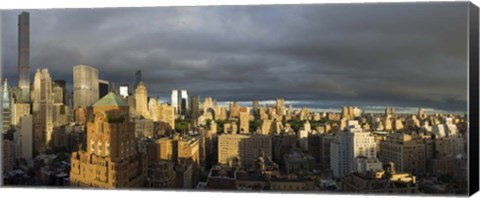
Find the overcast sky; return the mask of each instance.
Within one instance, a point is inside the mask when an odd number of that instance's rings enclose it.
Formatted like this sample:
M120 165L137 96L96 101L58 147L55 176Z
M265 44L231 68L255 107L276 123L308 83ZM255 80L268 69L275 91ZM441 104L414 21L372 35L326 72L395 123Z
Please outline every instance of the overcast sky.
M211 96L220 101L249 101L253 99L268 100L282 97L298 106L307 105L320 108L337 108L342 105L354 105L364 107L391 105L400 108L424 107L444 111L466 112L467 105L467 2L451 3L433 3L306 5L183 7L32 10L30 10L30 29L31 77L37 68L48 68L54 80L63 78L71 86L73 66L79 64L91 65L99 69L100 78L119 84L128 83L132 86L135 71L140 68L150 96L161 96L163 100L168 100L172 89L188 89L190 95ZM17 19L22 10L2 11L2 39L3 71L12 86L17 84Z

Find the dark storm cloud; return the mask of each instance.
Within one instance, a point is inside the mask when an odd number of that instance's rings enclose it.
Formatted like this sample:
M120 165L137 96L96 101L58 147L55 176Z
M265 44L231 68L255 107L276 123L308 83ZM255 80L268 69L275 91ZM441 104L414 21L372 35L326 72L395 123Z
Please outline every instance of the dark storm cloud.
M72 76L72 66L79 64L91 65L99 68L101 78L119 84L133 82L135 70L140 69L151 96L160 95L164 98L169 97L171 89L188 89L191 95L211 96L221 101L232 100L246 101L253 99L268 100L280 97L295 101L329 101L337 104L380 105L392 105L410 107L420 106L453 111L466 111L467 91L467 2L450 3L355 4L325 5L181 7L92 9L31 10L31 61L32 75L36 68L48 68L54 79L64 79L71 84ZM2 19L4 75L10 79L11 85L16 83L17 16L21 11L3 11Z

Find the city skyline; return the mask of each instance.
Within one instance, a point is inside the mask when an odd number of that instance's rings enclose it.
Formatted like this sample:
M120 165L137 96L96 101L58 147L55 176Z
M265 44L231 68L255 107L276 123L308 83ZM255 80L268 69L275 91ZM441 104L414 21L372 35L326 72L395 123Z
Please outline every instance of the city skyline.
M8 79L15 81L8 67L2 77L2 186L60 186L76 188L137 189L174 189L303 192L425 194L466 194L476 190L470 182L472 172L469 145L477 144L471 140L476 112L466 112L467 99L474 109L478 98L467 93L468 80L479 76L468 75L466 69L473 69L470 43L478 36L478 24L472 23L472 16L478 17L478 10L466 3L413 3L409 4L380 4L231 6L61 10L27 10L18 15L17 85L9 86ZM1 54L8 66L13 56L8 52ZM8 50L12 47L8 40L1 47ZM31 71L35 73L33 79L26 79ZM8 31L7 38L14 38Z
M71 93L73 66L80 64L91 65L98 69L100 78L119 85L125 83L133 85L135 73L138 69L143 70L142 78L149 90L149 96L159 96L166 102L172 89L188 89L190 96L199 95L203 98L209 96L219 101L250 101L257 98L261 101L283 98L287 101L299 102L299 106L336 109L344 105L367 106L394 106L398 108L415 108L422 107L445 112L465 112L467 104L467 79L463 78L467 72L466 55L467 27L462 4L434 3L406 4L327 5L259 6L170 7L145 8L42 10L30 10L30 46L31 62L30 76L38 68L49 68L53 80L66 80ZM17 28L8 28L17 24L15 19L21 11L5 11L2 16L4 58L4 74L14 86L16 81ZM156 19L137 26L131 31L126 30L135 21ZM452 13L447 16L441 14L445 12ZM403 14L408 8L409 14ZM376 9L372 14L369 9Z

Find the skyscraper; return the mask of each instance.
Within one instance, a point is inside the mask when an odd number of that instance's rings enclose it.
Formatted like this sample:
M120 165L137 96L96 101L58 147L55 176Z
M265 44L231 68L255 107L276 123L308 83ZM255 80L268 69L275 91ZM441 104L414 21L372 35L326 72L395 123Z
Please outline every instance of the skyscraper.
M99 86L98 73L98 69L90 66L84 65L77 65L73 67L73 80L74 98L73 105L74 103L73 109L80 107L87 107L92 105L99 100Z
M25 101L30 101L30 75L29 52L29 16L29 12L23 12L19 15L18 34L18 85L22 92L22 99Z
M35 150L39 152L43 152L47 148L52 136L53 128L53 106L52 81L48 69L42 69L36 71L34 82L34 94L35 98L34 103L34 115L33 119L34 123L34 146Z
M63 104L68 105L67 93L67 89L66 82L65 80L55 80L54 83L62 88L63 91L62 92Z
M182 101L181 108L182 106L181 111L182 115L187 115L188 111L188 94L187 90L181 90L181 103Z
M2 88L2 97L2 125L3 123L2 133L6 133L9 128L10 130L12 118L12 111L11 94L8 86L7 79L3 79Z
M110 90L109 87L109 82L105 80L100 80L100 79L98 80L99 84L99 98L101 98L107 94L108 94Z
M172 90L171 99L171 104L173 107L176 114L179 110L178 105L178 90Z
M145 118L150 118L148 108L148 94L147 89L143 82L141 81L140 81L137 86L135 90L135 104L136 116L142 116Z
M141 70L137 70L135 73L135 82L134 86L136 87L138 86L138 82L139 84L142 80L142 77Z

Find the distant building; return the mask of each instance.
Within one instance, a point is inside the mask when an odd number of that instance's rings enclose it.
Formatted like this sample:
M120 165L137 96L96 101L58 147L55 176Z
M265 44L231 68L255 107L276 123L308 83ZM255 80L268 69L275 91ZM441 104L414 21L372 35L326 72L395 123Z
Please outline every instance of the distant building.
M18 22L19 20L18 27L18 86L22 92L22 102L30 102L30 25L29 21L30 16L28 12L22 12L18 17Z
M178 95L178 90L172 90L171 99L171 105L172 105L174 109L174 113L177 114L179 110Z
M121 86L120 84L119 91L120 95L125 98L128 97L129 93L128 90L129 92L128 88L128 84L122 84Z
M52 82L52 91L54 104L58 104L63 105L64 103L63 104L64 99L63 88L59 85L54 82L53 84Z
M421 174L425 173L427 165L425 147L423 140L420 136L416 135L411 135L399 133L392 133L387 136L385 140L381 141L380 146L379 159L385 164L392 162L394 163L397 172L406 172L414 174Z
M241 107L239 110L239 129L238 131L242 134L250 134L249 124L249 120L250 116L249 112L248 112L246 107Z
M134 86L137 87L138 85L142 80L142 75L141 70L137 70L135 73L135 82Z
M188 101L189 101L188 94L187 90L181 90L181 111L182 115L188 115L189 106Z
M218 136L218 163L220 164L239 167L245 168L249 168L253 166L257 158L261 156L268 158L272 158L272 141L270 136L258 135L252 135L230 134L222 134Z
M135 137L138 138L144 138L142 137L148 138L152 138L154 135L154 124L153 120L146 118L134 118L135 128Z
M31 115L27 115L29 116L22 117L17 127L15 132L16 136L15 141L17 145L17 150L18 155L17 158L28 159L26 160L32 159L33 155L33 118Z
M149 112L148 109L148 93L147 88L142 81L140 81L137 86L135 90L135 106L136 116L139 117L141 116L145 118L150 118Z
M15 163L16 157L16 144L12 140L8 139L2 137L2 166L3 172L9 171L13 170L16 165Z
M232 103L229 104L229 108L230 112L229 117L230 119L234 118L238 118L239 114L239 108L240 108L237 101L234 101L232 105Z
M99 90L99 98L101 98L108 94L108 93L110 90L110 86L109 82L105 80L100 80L100 79L98 80L99 86L98 84Z
M74 93L73 107L74 109L78 107L87 107L92 105L99 100L99 78L98 69L90 66L84 65L77 65L73 67L73 90L74 88L73 95Z
M54 123L53 118L53 105L54 101L52 95L52 83L50 75L47 69L38 70L35 75L34 82L34 94L32 98L34 108L33 111L34 133L34 147L35 151L40 152L45 151L48 147L52 136Z
M175 127L175 111L173 106L168 105L168 103L162 103L158 108L158 112L159 118L158 122L167 124L170 129L174 129Z
M68 105L67 92L67 88L66 81L64 80L54 80L54 84L62 89L62 100L63 98L62 102L63 104Z
M195 121L200 115L200 97L198 96L193 96L191 99L191 101L190 106L191 104L190 110L191 108L190 112L191 116Z
M1 92L2 102L2 127L2 134L6 133L11 127L12 123L12 95L11 93L6 79L3 79Z
M252 103L252 105L253 115L256 117L254 118L258 118L259 102L257 99L254 99Z
M12 125L16 126L16 125L20 123L20 120L22 117L30 115L30 104L28 103L15 103L13 104L12 113Z

